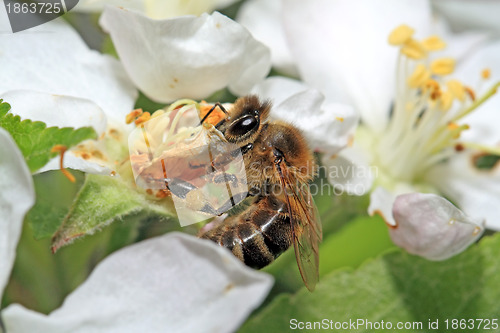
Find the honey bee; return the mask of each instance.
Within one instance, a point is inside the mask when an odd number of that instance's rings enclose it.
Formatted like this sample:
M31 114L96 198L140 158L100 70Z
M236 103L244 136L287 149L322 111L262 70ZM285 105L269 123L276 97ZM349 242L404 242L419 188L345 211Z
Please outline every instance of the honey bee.
M318 246L322 239L321 223L307 183L313 179L315 172L314 157L303 136L297 128L285 122L267 120L272 105L267 101L261 102L258 97L251 95L237 100L232 109L228 112L222 109L226 116L215 126L229 142L238 145L243 153L251 202L248 207L238 214L226 218L216 226L200 234L200 238L209 239L231 250L233 254L250 267L261 268L269 264L293 244L300 273L307 288L312 292L318 280ZM208 113L202 120L206 120Z
M175 207L179 216L187 209L201 214L199 221L207 219L206 215L219 216L236 206L237 213L232 213L217 224L211 223L198 234L200 238L211 240L231 250L233 254L247 265L254 268L263 268L293 245L299 270L306 287L312 291L318 280L318 247L322 237L320 220L310 192L308 183L313 179L316 170L313 155L300 131L289 123L268 120L272 104L250 95L238 99L228 111L219 103L204 108L204 112L196 115L202 125L176 133L173 128L165 125L177 124L182 109L178 110L177 116L168 114L140 126L142 130L129 137L130 153L136 183L140 186L170 191L174 201L181 203ZM203 199L201 188L208 185L217 187L212 193L218 193L227 188L230 197L222 200ZM240 158L242 163L233 163ZM196 218L188 215L192 222Z

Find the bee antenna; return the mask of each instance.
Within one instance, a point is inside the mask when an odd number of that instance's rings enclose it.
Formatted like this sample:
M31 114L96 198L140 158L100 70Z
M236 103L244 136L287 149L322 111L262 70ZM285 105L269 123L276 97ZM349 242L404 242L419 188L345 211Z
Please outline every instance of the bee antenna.
M228 115L228 113L222 105L221 103L217 102L214 105L207 113L202 119L200 122L200 124L204 124L203 123L215 109L217 107L219 107L221 111Z

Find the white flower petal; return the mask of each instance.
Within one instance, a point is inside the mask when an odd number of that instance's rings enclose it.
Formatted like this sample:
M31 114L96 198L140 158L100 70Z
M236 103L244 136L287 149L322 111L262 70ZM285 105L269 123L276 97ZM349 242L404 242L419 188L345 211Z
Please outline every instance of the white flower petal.
M481 76L481 71L486 68L490 68L492 77L488 82L483 82L482 87L475 93L479 97L496 82L500 81L500 63L498 59L500 55L500 42L497 41L481 48L469 57L457 67L455 77L461 80L473 88L478 87ZM500 121L500 95L497 93L484 103L476 110L462 120L470 126L470 130L464 131L461 137L462 140L480 143L487 145L496 145L500 144L500 132L497 125Z
M237 1L235 0L188 0L190 1L182 0L144 0L146 13L150 17L156 19L161 19L179 16L190 15L200 15L203 13L209 13L218 8L223 8Z
M33 121L42 121L49 127L71 127L75 128L88 127L93 127L99 135L103 133L106 127L106 118L101 108L92 101L85 99L68 96L63 96L24 90L7 91L1 95L4 101L10 104L12 108L10 112L21 117L21 119L29 119Z
M0 6L0 33L3 34L12 34L12 29L10 25L9 19L7 14L5 6Z
M27 33L5 34L0 34L0 41L2 48L0 55L0 68L2 68L2 79L0 83L0 93L16 89L31 90L53 94L72 96L88 99L96 103L108 117L112 117L120 121L133 107L137 92L128 78L121 65L116 59L88 49L80 37L64 20L57 19L31 29Z
M107 132L96 140L87 140L80 143L65 153L64 158L64 167L89 173L94 174L111 175L117 172L125 157L123 150L127 145L127 137L132 125L126 125L114 121L110 121L106 129ZM60 157L55 157L36 173L59 169Z
M145 11L145 0L79 0L78 3L73 10L83 12L102 12L107 5L112 6L118 6L130 9L134 9L143 12Z
M447 200L434 194L411 193L398 196L394 202L393 213L397 226L389 229L390 235L395 244L405 249L410 253L424 257L430 260L443 260L451 257L461 252L480 237L484 229L484 222L468 217Z
M498 19L498 14L500 11L500 2L488 0L477 0L473 1L463 0L432 0L433 7L448 20L455 31L472 30L491 30L500 35L500 22Z
M322 156L322 163L325 169L326 176L331 184L342 192L345 192L351 195L364 195L371 189L372 183L376 175L376 171L369 164L368 159L362 150L354 146L343 149L338 155L330 156L326 154Z
M286 41L282 23L282 2L279 0L250 0L243 3L238 12L236 20L248 29L256 39L262 42L271 49L271 55L273 67L283 73L293 76L297 76L298 72Z
M252 88L251 93L256 94L263 99L271 99L274 105L278 105L283 102L291 96L298 93L311 89L301 81L279 76L273 76L267 78L263 81L258 83Z
M302 0L286 0L283 7L285 30L291 52L295 57L301 76L308 84L324 93L327 100L345 103L354 105L361 113L362 121L376 131L381 131L385 126L395 90L394 83L397 49L389 46L387 41L389 33L397 26L403 23L413 26L419 35L427 36L430 28L431 15L428 1L395 0L385 1L364 0L360 1Z
M393 227L396 226L392 211L395 198L395 195L388 191L382 187L378 187L370 194L370 203L368 208L368 212L371 217L377 214L381 216L389 227Z
M1 96L12 106L11 113L20 116L22 120L29 119L33 121L41 121L47 124L47 126L68 127L79 128L87 126L92 126L100 137L106 129L106 118L101 108L92 101L75 97L55 95L31 91L19 90L7 92ZM104 159L96 158L89 155L86 159L82 158L82 154L77 152L81 149L75 147L66 153L64 159L64 167L94 174L105 174L109 175L111 171L116 169L116 165L109 159L103 147L98 147L100 144L96 141L92 146L98 149L105 158ZM48 162L45 166L35 172L37 173L59 169L60 157L55 157Z
M433 33L441 38L446 44L446 49L439 51L435 51L429 54L431 60L444 57L451 57L457 60L458 66L459 67L462 60L477 50L489 37L486 32L468 31L457 33L453 32L445 20L442 16L437 16L433 22Z
M119 55L129 75L138 87L147 95L156 101L169 102L181 98L202 99L227 86L234 94L241 95L248 93L253 85L264 78L270 69L270 52L264 45L257 41L240 25L217 12L211 15L203 14L199 17L185 17L156 21L134 12L108 6L101 17L100 23L110 34Z
M274 104L270 115L271 119L278 119L291 123L301 130L306 137L310 146L315 150L331 154L335 154L347 145L351 140L358 122L359 117L350 106L336 103L330 103L324 104L324 96L315 89L309 89L304 85L297 81L283 78L273 77L264 81L255 87L253 92L259 94L260 98L270 99Z
M87 173L93 174L110 175L117 167L100 160L94 159L85 160L79 155L81 154L76 154L70 150L65 153L64 158L64 167L69 169L78 170ZM60 170L60 157L58 156L49 161L45 166L35 172L35 174L41 173L52 170Z
M480 170L474 167L473 160L474 156L472 153L462 152L447 162L439 165L430 170L427 177L428 181L434 183L439 189L443 193L459 206L465 213L486 219L486 227L491 229L500 230L500 169L498 165L491 170Z
M102 12L107 5L112 6L116 6L139 11L154 19L162 19L187 15L199 15L205 12L209 13L218 8L223 8L228 6L237 1L235 0L167 0L169 1L161 0L80 0L75 8L76 11L89 12Z
M261 303L267 294L272 284L272 278L268 275L246 267L228 251L212 242L177 233L170 234L124 248L111 255L98 265L84 284L67 297L63 305L48 316L26 309L19 305L11 305L2 312L8 333L35 332L122 332L234 332L255 307Z
M21 233L22 225L26 212L31 208L35 201L35 196L33 184L30 173L22 155L9 133L0 127L0 299L7 283L14 260L18 241Z

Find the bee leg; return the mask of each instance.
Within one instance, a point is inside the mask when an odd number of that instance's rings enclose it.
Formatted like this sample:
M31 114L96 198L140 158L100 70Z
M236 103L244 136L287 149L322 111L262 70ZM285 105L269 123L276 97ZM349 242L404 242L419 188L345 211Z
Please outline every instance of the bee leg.
M211 206L211 205L207 203L200 209L200 211L214 216L218 216L217 210Z
M199 211L203 212L216 216L220 216L228 211L239 203L247 197L247 193L239 193L234 195L228 200L220 207L216 209L208 203L203 206Z
M219 216L228 211L242 201L247 197L247 192L242 192L244 193L239 193L235 194L225 203L217 210Z
M262 189L258 187L251 187L249 190L247 197L252 196L256 196L261 194L262 193Z
M189 161L189 167L192 169L206 168L207 166L207 164L191 164Z
M165 179L165 183L170 192L180 198L185 199L187 194L191 191L196 189L198 188L194 185L186 181L176 178L172 179Z
M218 183L218 184L231 182L231 183L234 187L237 186L238 182L238 180L236 176L232 174L222 173L224 174L218 174L214 176L212 180L214 183Z
M253 149L253 145L254 144L250 143L242 147L241 148L241 153L244 155L245 154L252 149Z
M240 153L243 155L245 154L252 149L253 149L253 145L254 144L250 143L240 148L235 149L220 156L214 159L211 164L212 168L212 170L219 170L220 166L224 166L230 163L233 159L238 157Z
M222 105L221 103L217 102L214 105L207 113L202 119L200 122L200 124L204 124L203 123L215 109L217 107L219 107L221 111L223 111L227 116L228 114L228 113Z

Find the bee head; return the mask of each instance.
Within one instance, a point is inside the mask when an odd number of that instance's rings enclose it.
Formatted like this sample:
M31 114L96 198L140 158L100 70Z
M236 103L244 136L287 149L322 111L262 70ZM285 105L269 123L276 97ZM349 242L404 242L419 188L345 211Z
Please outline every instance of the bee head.
M242 146L254 141L259 134L263 123L266 119L270 111L271 103L267 101L261 102L257 96L253 95L249 95L238 99L235 103L233 107L229 112L229 116L225 121L220 123L217 127L224 135L229 142Z

